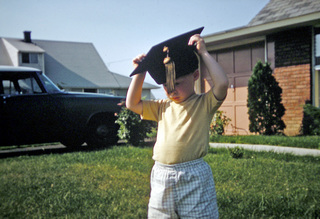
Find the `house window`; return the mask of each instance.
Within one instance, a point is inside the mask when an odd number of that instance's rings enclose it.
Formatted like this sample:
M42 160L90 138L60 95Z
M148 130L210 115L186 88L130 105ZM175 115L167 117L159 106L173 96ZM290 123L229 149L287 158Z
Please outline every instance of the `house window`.
M115 92L111 89L100 89L99 88L98 93L103 94L109 94L111 95Z
M36 53L22 53L22 63L28 63L33 64L38 63L38 54Z
M84 92L93 93L97 93L97 89L84 89Z
M316 67L318 65L320 65L320 28L316 28L315 31L315 63Z
M316 95L315 106L320 107L320 70L317 70L316 73L316 79L315 79L317 84L316 85Z
M66 91L77 92L83 92L83 89L81 88L70 88L72 89L68 88L62 88Z
M315 97L315 106L320 107L320 28L315 28L314 31L315 35L314 40L315 61L315 73L314 77L315 83L314 89Z

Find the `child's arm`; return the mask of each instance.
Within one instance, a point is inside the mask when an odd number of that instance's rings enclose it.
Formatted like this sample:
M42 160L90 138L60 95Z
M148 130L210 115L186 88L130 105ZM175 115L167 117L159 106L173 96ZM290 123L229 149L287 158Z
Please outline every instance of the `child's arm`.
M227 75L225 73L222 68L216 61L208 52L206 48L204 40L198 34L196 35L195 35L190 38L189 45L193 45L195 42L199 54L201 58L201 68L205 68L208 70L206 71L202 71L200 72L204 73L203 78L207 81L215 96L218 100L222 100L226 97L227 93L228 85L229 83Z
M146 76L146 72L142 73L134 75L129 87L128 90L126 98L126 107L130 110L140 115L143 113L143 105L141 100L142 88L145 77ZM141 55L139 56L133 60L134 65L137 67L139 62L145 57L145 55Z

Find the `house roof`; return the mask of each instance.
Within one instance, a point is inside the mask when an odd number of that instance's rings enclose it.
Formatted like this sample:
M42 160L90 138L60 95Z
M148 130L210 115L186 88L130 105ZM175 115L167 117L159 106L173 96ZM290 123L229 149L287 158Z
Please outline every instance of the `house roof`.
M271 0L247 25L240 27L208 35L204 37L207 45L208 50L222 49L231 45L235 46L263 40L265 35L282 30L289 29L295 27L312 25L316 25L320 23L320 0Z
M318 0L270 0L264 8L249 22L248 26L253 26L277 21L309 14L320 11L320 1Z
M31 52L42 53L45 51L34 43L28 43L23 40L19 39L11 38L6 38L3 40L6 40L8 42L15 48L19 51L22 52Z
M33 40L34 43L45 50L45 74L54 82L64 88L94 88L98 87L119 88L120 86L118 82L107 68L94 47L92 43L65 42L59 41Z

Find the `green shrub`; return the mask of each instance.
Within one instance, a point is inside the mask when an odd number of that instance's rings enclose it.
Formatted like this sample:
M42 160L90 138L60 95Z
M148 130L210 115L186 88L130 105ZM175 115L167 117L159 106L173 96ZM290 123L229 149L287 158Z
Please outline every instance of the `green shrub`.
M155 123L150 121L142 120L141 119L139 115L135 113L124 107L123 107L119 114L118 113L116 123L120 125L120 127L118 131L118 135L120 139L124 140L128 143L134 145L132 146L137 146L146 138L148 133L151 131L154 126Z
M155 139L157 136L157 127L153 126L151 127L151 131L147 133L147 137L153 139Z
M272 74L272 70L269 63L263 64L260 60L254 68L253 73L250 78L248 84L248 98L247 102L249 118L250 122L249 127L250 132L258 133L262 135L271 135L278 134L282 133L285 127L286 127L282 119L281 119L285 112L285 108L281 102L282 100L281 96L282 90L278 83Z
M306 135L320 135L320 109L310 104L305 104L303 108L304 110L304 115L302 123L301 131L301 134Z
M232 120L223 114L223 111L221 111L217 110L215 114L210 125L210 135L212 136L216 135L220 135L224 134L225 128L229 123Z
M243 157L244 153L244 149L237 146L238 147L232 148L228 148L230 154L232 158L238 159Z

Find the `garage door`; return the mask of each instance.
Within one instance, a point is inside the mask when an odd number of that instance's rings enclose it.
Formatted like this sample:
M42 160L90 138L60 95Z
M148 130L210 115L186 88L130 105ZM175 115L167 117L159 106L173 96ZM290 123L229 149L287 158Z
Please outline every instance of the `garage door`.
M216 51L212 54L216 59L222 67L227 74L229 79L229 86L227 98L223 104L220 108L224 113L231 121L226 130L226 134L233 135L237 134L242 135L250 134L249 129L249 122L247 106L247 102L248 88L247 90L248 81L252 73L254 67L257 61L262 60L264 63L265 57L264 42L262 42L253 44L241 47L233 48L232 49Z

